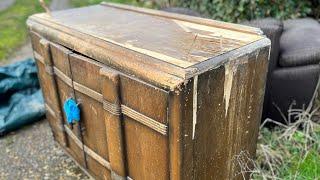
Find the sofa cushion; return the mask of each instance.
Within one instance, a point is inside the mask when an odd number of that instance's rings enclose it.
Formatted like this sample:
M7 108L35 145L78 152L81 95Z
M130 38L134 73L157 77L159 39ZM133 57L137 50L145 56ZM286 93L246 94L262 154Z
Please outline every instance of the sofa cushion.
M283 67L301 66L304 65L316 64L320 62L320 24L315 20L308 18L303 19L289 20L284 22L284 27L285 31L282 34L280 41L281 55L280 53L279 65Z
M260 28L263 32L271 41L271 48L269 64L269 70L267 71L271 72L278 64L278 60L280 52L280 38L283 31L283 23L279 20L272 18L263 18L265 19L260 19L249 21L248 21L241 23L241 24L250 26L258 28Z
M308 65L306 66L301 66L282 68L277 69L272 72L271 78L271 82L272 82L268 91L270 91L270 96L267 103L264 107L264 111L265 117L272 119L276 121L284 123L284 121L279 111L280 110L286 117L290 106L295 101L295 105L293 108L301 109L309 104L315 90L319 76L320 70L320 65ZM276 106L280 108L278 110Z
M259 19L251 21L244 22L241 24L259 28L264 32L264 33L271 41L271 49L269 62L266 87L264 106L265 107L268 102L270 90L271 80L271 74L273 71L278 65L278 60L280 52L280 37L282 33L283 29L283 25L282 21L272 18L266 18L262 19ZM267 111L265 109L263 112L263 119L265 119L267 114L266 115Z
M318 25L318 21L314 19L310 18L301 18L299 19L290 19L283 22L284 26L284 31L285 31L294 27L302 27L301 25L303 25L303 27L308 27L311 26Z
M283 23L281 21L274 18L264 18L262 19L257 19L255 20L242 22L241 24L250 26L260 28L263 30L264 29L278 29L280 26L282 30ZM266 33L265 31L264 33Z

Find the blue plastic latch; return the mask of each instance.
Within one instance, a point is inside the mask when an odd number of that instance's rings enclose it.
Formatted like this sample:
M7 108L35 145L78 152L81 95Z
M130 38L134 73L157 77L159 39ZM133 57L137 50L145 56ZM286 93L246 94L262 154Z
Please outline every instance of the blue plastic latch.
M68 99L64 102L63 110L64 109L67 119L67 121L69 124L73 124L73 123L81 121L80 120L80 110L78 106L78 105L74 99L70 98Z

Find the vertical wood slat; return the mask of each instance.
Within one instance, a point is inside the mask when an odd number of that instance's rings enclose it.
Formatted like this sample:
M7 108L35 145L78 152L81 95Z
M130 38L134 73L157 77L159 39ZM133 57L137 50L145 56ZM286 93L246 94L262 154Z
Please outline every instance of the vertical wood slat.
M56 120L58 121L59 127L58 129L62 135L62 142L60 142L63 146L67 147L68 146L67 135L64 128L64 123L62 115L61 108L62 107L59 100L59 96L57 87L57 83L53 71L53 64L52 57L50 51L50 42L45 39L41 37L40 36L40 41L38 42L40 46L39 53L35 51L34 53L35 59L36 59L43 62L44 64L47 75L48 73L49 80L48 78L49 83L52 87L53 91L53 99L52 100L55 105L56 108L54 109L56 112L56 116L57 114ZM35 34L34 32L34 36L38 36Z
M110 102L115 105L117 110L110 111L109 109L105 109L104 116L106 127L107 136L109 153L109 158L111 166L111 175L112 179L126 179L126 178L125 157L124 152L125 154L124 146L123 127L121 119L123 118L120 112L121 99L120 94L120 82L119 75L116 71L105 68L100 69L100 73L103 77L103 84L102 89L103 101Z
M70 62L70 57L73 53L72 51L58 44L51 42L50 43L50 49L52 56L52 64L54 65L52 69L52 72L60 78L59 74L56 73L59 72L59 68L61 71L60 75L61 74L65 74L65 77L69 78L71 80L66 84L71 87L70 88L69 93L66 98L62 98L62 101L58 101L62 104L63 104L66 99L68 98L72 98L77 101L77 98L75 92ZM82 121L72 124L67 124L66 119L62 122L66 124L69 128L74 129L76 135L83 144L83 133L81 125ZM79 148L82 150L82 156L85 169L86 167L87 169L87 158L86 153L83 146ZM63 93L63 89L57 89L58 91ZM62 109L62 106L61 107L60 109Z

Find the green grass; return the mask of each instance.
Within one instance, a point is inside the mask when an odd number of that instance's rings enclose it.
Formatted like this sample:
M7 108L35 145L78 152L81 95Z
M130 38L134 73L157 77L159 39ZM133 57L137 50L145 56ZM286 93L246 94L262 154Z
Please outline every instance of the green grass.
M273 178L277 179L283 179L312 180L320 178L320 129L319 125L315 125L315 132L311 136L313 140L309 139L303 130L304 129L298 129L293 133L291 138L288 137L278 138L283 136L284 131L280 128L270 130L266 128L263 128L260 133L260 139L258 145L258 150L257 155L258 157L256 165L260 172L253 175L254 179L263 179L263 176L275 177ZM261 148L263 147L269 147L267 148ZM267 163L269 160L270 164Z
M37 0L17 0L12 6L5 10L0 12L0 61L5 59L20 46L26 42L28 33L27 32L26 21L28 17L32 14L43 11Z
M245 179L248 172L250 175L250 179L275 180L320 180L320 106L319 102L320 96L320 79L319 79L312 98L308 106L303 109L294 108L294 104L289 108L287 117L283 116L285 123L280 123L271 119L267 119L261 126L258 140L256 157L254 160L250 158L249 153L244 150L242 151L234 157L234 165L239 169L235 175L236 176L240 175ZM274 124L277 125L272 128L264 125L266 124L270 125Z

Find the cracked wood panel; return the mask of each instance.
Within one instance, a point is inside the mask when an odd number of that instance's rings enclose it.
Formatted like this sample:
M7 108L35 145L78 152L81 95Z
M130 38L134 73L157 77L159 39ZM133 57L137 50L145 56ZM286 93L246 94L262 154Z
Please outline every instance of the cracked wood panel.
M55 24L79 31L80 32L117 45L157 59L166 63L172 64L182 68L186 68L198 63L254 42L263 38L262 36L237 30L211 26L190 22L186 20L172 19L164 17L147 14L137 11L130 11L112 6L97 5L84 8L69 10L57 13L52 12L52 17L49 17L45 14L36 15L39 17ZM81 14L86 14L86 16L81 16Z
M260 50L256 50L251 53L230 61L218 68L199 75L198 85L197 122L194 134L192 162L194 174L193 175L199 179L242 179L241 174L236 175L240 171L235 161L231 161L241 152L248 152L251 157L255 154L256 144L261 115L266 73L268 63L266 60L269 55L269 49L266 47ZM212 144L210 147L205 144Z
M263 47L247 50L236 58L231 59L218 67L210 70L192 78L182 85L178 94L174 94L169 107L171 112L170 125L172 129L169 137L170 141L171 174L171 179L242 179L241 174L236 174L239 172L239 168L233 159L242 152L248 152L249 157L253 157L255 153L261 115L265 84L267 65L268 67L269 45Z

